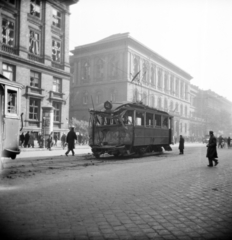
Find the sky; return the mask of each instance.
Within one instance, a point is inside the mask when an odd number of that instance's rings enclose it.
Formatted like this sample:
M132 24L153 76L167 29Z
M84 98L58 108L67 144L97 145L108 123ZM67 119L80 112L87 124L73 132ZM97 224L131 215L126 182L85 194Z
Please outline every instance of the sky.
M209 89L226 98L232 102L232 0L79 0L79 2L70 7L70 50L73 50L75 47L95 42L114 34L129 32L131 37L135 39L188 73L193 77L191 83L205 90Z

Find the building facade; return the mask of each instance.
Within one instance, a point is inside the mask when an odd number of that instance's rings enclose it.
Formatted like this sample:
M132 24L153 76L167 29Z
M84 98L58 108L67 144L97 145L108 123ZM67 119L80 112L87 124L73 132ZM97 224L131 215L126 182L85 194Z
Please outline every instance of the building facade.
M130 36L128 32L111 36L94 43L76 47L72 52L73 56L70 57L70 61L72 76L72 80L70 86L70 117L88 121L89 116L88 109L93 107L107 100L114 102L129 101L142 101L144 104L169 112L174 115L175 123L175 138L181 134L187 137L190 136L189 128L190 124L190 81L192 78L189 74Z
M68 129L69 107L70 74L69 55L69 6L78 2L78 0L59 1L57 0L2 0L0 4L0 28L1 32L0 47L0 72L12 81L22 83L25 87L22 92L22 99L21 108L24 115L24 131L32 131L35 133L41 132L44 116L43 108L50 107L52 110L52 115L53 125L50 129L59 135Z

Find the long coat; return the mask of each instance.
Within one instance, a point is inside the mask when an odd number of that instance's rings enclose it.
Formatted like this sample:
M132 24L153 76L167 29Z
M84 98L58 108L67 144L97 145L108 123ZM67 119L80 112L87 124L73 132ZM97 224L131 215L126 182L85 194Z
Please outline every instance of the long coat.
M182 150L184 149L184 138L182 138L184 137L180 138L179 143L179 149Z
M217 148L217 141L215 137L213 136L211 136L208 143L207 148L208 146L207 153L206 157L210 159L218 158L217 151L216 146Z
M72 130L67 134L66 142L68 143L68 149L73 150L75 146L75 140L77 140L77 136L75 132Z

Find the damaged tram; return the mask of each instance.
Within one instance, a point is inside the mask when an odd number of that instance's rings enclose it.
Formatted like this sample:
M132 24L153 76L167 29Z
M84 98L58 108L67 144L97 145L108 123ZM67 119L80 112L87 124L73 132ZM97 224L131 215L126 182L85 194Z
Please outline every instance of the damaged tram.
M89 134L89 144L95 157L99 158L101 154L107 153L116 157L119 156L127 156L135 154L141 155L145 153L154 152L162 152L162 147L167 151L172 151L170 144L173 144L173 117L166 112L149 107L141 103L133 102L112 103L107 101L94 109L90 109Z

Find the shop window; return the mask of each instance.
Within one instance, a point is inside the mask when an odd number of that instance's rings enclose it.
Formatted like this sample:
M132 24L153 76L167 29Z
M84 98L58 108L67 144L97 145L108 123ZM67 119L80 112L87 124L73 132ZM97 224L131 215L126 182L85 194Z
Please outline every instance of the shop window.
M8 89L7 90L7 113L12 114L17 114L17 92L16 90Z

